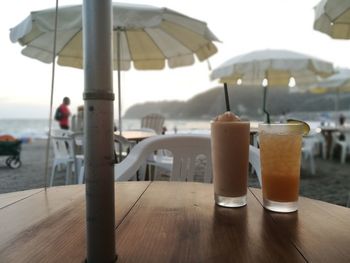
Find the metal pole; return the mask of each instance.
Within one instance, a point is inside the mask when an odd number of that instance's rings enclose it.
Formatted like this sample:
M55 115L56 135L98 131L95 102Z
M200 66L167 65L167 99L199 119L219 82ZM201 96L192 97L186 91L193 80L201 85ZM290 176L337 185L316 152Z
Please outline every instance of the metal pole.
M118 128L120 132L120 135L122 135L122 111L121 92L121 52L120 47L121 41L120 36L121 38L121 28L118 28L117 31L117 62L118 72L117 70L118 78L118 126L119 126Z
M58 15L58 0L56 0L55 11L55 18L54 31L53 42L52 59L51 88L50 101L49 122L48 140L47 141L46 146L45 165L44 182L45 192L47 189L47 185L48 169L49 157L51 141L52 121L53 100L54 93L55 77L56 56L57 36Z
M111 0L84 0L83 5L83 32L84 78L85 85L84 96L84 113L86 117L84 124L84 133L85 131L84 143L86 190L87 252L87 262L114 262L116 258L115 245L114 178L113 125L113 99L114 101L112 74L112 11Z

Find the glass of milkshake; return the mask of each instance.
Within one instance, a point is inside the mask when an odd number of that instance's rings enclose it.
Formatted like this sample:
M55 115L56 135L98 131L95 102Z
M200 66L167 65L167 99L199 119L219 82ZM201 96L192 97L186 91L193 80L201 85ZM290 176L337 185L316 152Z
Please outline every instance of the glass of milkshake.
M212 155L213 177L215 200L215 204L226 207L240 207L246 205L247 185L249 158L249 143L250 123L246 121L241 121L237 116L230 112L227 112L215 118L211 123L211 139Z

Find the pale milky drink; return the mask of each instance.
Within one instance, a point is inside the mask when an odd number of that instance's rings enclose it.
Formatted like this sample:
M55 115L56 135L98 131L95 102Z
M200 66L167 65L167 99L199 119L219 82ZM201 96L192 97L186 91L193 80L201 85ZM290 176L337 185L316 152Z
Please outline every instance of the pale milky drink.
M297 204L299 193L300 167L302 140L303 126L300 124L259 124L260 154L262 178L263 204L266 209L277 212L292 212L297 210Z
M226 112L225 114L218 116L215 120L211 122L211 136L212 152L213 176L215 199L217 205L228 207L240 207L246 205L247 185L249 158L249 132L250 126L249 122L240 121L239 118L230 112Z

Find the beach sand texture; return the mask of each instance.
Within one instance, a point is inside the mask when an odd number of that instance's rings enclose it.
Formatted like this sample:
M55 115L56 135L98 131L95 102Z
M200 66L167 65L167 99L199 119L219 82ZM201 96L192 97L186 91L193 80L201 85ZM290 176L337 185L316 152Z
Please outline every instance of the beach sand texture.
M324 201L335 204L345 206L349 197L350 191L350 163L348 159L346 164L340 164L339 159L331 160L323 160L319 157L316 157L316 175L311 175L308 169L302 169L301 174L301 178L300 195L311 198ZM23 144L21 154L22 166L17 169L11 169L6 167L4 157L0 157L0 193L4 193L38 188L42 188L44 185L45 161L46 151L46 140L35 140L30 143ZM57 174L53 185L64 185L65 181L65 172L62 171ZM249 185L255 187L259 187L256 177L249 175ZM51 167L53 156L52 150L50 150L49 163L49 173L51 173ZM199 166L196 170L199 178L201 170Z

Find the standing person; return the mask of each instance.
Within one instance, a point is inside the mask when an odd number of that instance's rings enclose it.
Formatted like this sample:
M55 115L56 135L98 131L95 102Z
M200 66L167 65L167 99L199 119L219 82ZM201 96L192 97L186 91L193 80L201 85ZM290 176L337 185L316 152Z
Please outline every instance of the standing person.
M343 127L345 126L346 117L342 114L340 114L339 119L339 124L342 128ZM345 135L340 129L339 140L344 141L345 139Z
M346 125L345 124L346 117L342 114L340 114L339 119L339 124L342 126Z
M70 111L68 107L70 104L70 100L68 97L64 97L62 104L57 108L55 115L55 120L59 122L59 125L61 129L69 130L69 116L71 115Z

